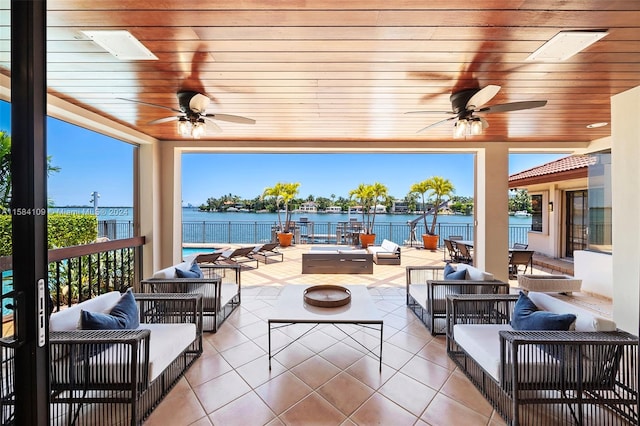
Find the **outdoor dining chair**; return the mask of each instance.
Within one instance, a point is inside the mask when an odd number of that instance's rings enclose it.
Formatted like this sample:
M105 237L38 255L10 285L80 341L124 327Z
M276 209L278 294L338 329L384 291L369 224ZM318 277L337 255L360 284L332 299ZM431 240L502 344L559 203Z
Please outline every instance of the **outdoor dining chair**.
M524 271L521 273L525 274L529 268L533 269L532 263L534 251L524 250L514 250L510 252L509 263L509 279L515 279L520 272L520 267L524 265Z
M473 260L472 255L470 251L470 247L465 244L462 244L456 243L456 246L459 252L459 256L458 261L463 263L472 264L473 264Z
M451 262L458 262L460 257L460 253L456 243L455 242L448 239L443 239L446 248L446 252L444 253L448 253Z

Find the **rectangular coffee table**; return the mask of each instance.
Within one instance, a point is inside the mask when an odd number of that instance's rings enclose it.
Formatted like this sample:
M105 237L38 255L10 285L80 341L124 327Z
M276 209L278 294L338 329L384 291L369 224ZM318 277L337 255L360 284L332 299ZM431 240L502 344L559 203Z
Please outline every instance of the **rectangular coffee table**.
M344 286L351 291L351 300L349 304L340 307L324 308L309 305L304 302L303 291L310 286L302 285L288 285L282 291L276 306L276 312L273 317L268 319L269 332L268 336L269 368L271 370L271 359L296 341L309 333L322 324L330 324L334 326L380 361L378 367L382 370L383 318L373 302L366 286ZM312 324L314 325L273 354L271 348L271 331L290 326L295 324ZM340 325L347 324L360 326L380 333L380 349L378 353L367 347L341 328Z

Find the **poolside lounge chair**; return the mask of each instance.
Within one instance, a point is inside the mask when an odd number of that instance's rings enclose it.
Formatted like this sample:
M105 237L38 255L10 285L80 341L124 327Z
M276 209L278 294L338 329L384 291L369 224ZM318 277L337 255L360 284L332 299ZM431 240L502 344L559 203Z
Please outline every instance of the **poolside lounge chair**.
M252 256L256 259L265 263L266 265L269 261L269 258L275 258L273 262L278 262L277 257L281 257L279 261L283 261L283 253L277 250L278 245L277 241L272 243L267 243L260 246L255 247L252 252Z
M255 248L255 246L251 246L247 247L244 247L233 249L223 251L220 258L222 262L235 264L239 264L250 269L251 265L246 265L255 261L255 268L258 268L258 260L253 257L253 251Z
M220 251L219 252L215 252L203 254L199 254L196 258L196 262L199 264L215 264L222 254L224 252Z

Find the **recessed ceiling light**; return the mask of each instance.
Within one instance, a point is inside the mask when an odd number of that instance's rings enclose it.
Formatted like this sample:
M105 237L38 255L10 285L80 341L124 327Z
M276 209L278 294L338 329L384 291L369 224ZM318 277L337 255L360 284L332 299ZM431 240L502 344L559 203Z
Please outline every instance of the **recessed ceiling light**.
M608 122L600 122L596 123L593 123L586 126L588 128L593 129L591 128L596 128L603 127L608 125Z
M137 39L130 33L125 30L102 30L92 31L81 31L82 33L109 52L118 59L123 60L157 60L158 58L150 51Z
M561 31L530 55L526 60L529 61L563 61L576 54L607 35L608 31Z

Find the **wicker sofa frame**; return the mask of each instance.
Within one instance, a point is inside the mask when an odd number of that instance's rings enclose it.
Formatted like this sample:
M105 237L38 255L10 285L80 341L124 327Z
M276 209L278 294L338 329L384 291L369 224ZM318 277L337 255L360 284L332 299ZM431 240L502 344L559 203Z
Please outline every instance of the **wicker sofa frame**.
M241 304L241 274L242 266L238 264L211 264L205 263L199 265L204 274L204 278L151 278L141 281L141 291L147 293L198 293L203 295L203 315L204 331L210 331L215 333L226 319Z
M453 331L455 324L509 324L518 295L449 295L447 299L447 354L487 399L509 425L547 424L610 425L638 424L638 338L623 331L603 332L547 331L500 331L500 370L503 380L498 381L481 367L478 362L456 343Z
M441 277L445 266L435 265L428 266L406 266L406 300L407 306L425 325L432 335L446 335L446 296L452 294L509 294L509 284L498 280L477 281L473 280L445 280ZM426 284L426 301L417 301L411 293L411 284Z
M134 295L139 307L141 324L159 324L192 323L196 325L196 336L193 342L174 359L157 377L149 381L150 367L149 363L150 331L145 329L131 330L108 330L96 331L88 330L58 331L50 333L50 354L66 354L62 362L54 360L51 366L51 425L117 424L141 425L145 419L168 393L203 351L202 340L202 296L195 294L144 294L138 293ZM110 346L108 356L103 352L91 356L97 349Z

